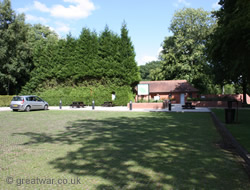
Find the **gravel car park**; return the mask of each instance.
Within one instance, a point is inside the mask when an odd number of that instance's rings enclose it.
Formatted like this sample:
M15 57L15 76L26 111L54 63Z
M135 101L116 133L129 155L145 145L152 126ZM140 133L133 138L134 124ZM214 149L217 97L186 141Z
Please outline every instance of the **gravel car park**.
M28 95L24 96L17 96L13 97L13 98L10 104L10 108L14 111L17 111L22 110L20 111L25 111L29 112L31 110L48 110L48 108L49 104L45 101L39 97L37 96L31 95Z

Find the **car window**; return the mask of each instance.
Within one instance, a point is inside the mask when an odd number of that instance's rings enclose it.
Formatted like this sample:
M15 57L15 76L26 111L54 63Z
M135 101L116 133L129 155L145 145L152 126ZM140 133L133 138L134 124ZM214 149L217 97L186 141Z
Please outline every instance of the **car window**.
M26 97L26 100L29 101L33 101L33 97Z
M38 101L43 101L40 97L36 97Z
M21 97L13 97L12 101L23 101L23 98Z

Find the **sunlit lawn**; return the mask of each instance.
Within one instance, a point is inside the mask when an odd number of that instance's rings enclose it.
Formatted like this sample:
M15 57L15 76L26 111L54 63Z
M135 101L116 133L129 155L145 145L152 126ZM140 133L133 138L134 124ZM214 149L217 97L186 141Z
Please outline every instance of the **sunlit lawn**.
M250 109L239 109L238 116L238 122L233 123L235 124L227 124L226 126L232 134L243 147L250 153ZM221 121L221 122L225 123L225 116L224 109L213 109L213 111ZM236 117L237 113L236 111L235 120L236 121Z
M220 149L216 144L220 139L208 113L161 113L117 112L77 111L34 111L29 113L23 112L0 112L0 189L57 189L132 189L136 190L175 189L250 189L249 180L244 170L231 154ZM7 184L6 177L13 177L7 179L14 184ZM57 184L60 183L71 183L71 181L77 184ZM44 179L47 184L40 184Z

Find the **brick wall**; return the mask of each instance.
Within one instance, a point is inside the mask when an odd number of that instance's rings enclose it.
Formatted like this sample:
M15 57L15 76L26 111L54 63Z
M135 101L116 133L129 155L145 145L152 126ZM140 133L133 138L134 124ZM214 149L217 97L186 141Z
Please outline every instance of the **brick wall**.
M132 109L163 109L163 103L133 103L132 105ZM129 107L129 102L127 105L128 109Z
M228 102L226 101L192 101L192 105L195 105L197 107L228 107ZM235 102L233 102L232 106L235 107L237 107L237 103ZM238 107L242 107L242 102L238 102Z
M221 98L225 97L229 97L237 100L242 102L243 100L243 94L234 94L226 95L220 94L216 95L212 94L205 94L207 95L202 95L200 96L205 96L205 98L216 98L220 97ZM246 95L247 97L247 103L250 104L250 96Z

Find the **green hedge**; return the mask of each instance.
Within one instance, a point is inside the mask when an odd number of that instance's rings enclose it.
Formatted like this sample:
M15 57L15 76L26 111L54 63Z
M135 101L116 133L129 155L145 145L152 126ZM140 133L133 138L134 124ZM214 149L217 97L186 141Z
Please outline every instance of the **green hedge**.
M74 101L80 101L84 102L84 104L88 105L92 105L92 101L95 100L95 105L98 106L102 105L104 102L108 101L112 101L112 95L111 97L112 92L115 92L116 96L116 100L112 102L118 106L126 106L127 104L130 100L134 100L134 95L133 95L131 87L127 86L121 86L123 87L115 86L110 86L99 85L98 87L96 86L73 87L59 87L51 89L48 89L38 93L32 93L32 95L37 95L49 103L50 106L58 106L61 99L62 101L62 105L65 106L69 106ZM9 106L13 96L2 95L1 97L0 95L0 107Z
M62 105L65 106L71 105L73 101L81 101L85 103L83 104L90 105L91 105L93 100L95 101L95 105L98 106L102 105L104 102L108 101L112 101L112 95L111 97L112 92L116 92L116 99L113 103L118 106L126 106L129 101L134 99L131 87L127 86L119 87L111 86L105 86L101 85L97 87L96 86L74 87L60 87L46 90L37 94L38 95L43 99L48 102L50 106L57 106L59 105L59 101L62 100Z
M0 95L0 107L5 107L8 106L6 107L10 106L10 103L13 97L13 95Z

